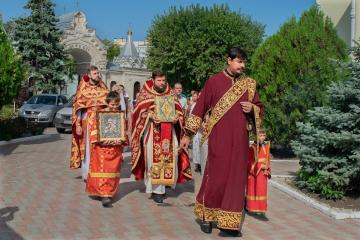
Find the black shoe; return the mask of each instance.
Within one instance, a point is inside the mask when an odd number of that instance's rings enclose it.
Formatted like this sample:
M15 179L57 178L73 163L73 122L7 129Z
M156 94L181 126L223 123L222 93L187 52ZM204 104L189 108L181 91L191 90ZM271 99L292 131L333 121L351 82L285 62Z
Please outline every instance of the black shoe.
M112 200L110 199L112 198L107 197L103 197L101 201L102 201L102 206L105 207L111 207Z
M226 237L241 237L241 232L237 230L223 229L219 228L220 231L219 236Z
M93 200L101 201L103 199L99 196L91 195L88 197L91 198Z
M152 200L153 198L154 202L159 203L163 203L163 195L161 194L152 193Z
M201 165L199 164L195 164L195 170L193 171L197 172L201 172Z
M205 221L201 221L200 226L201 230L205 233L210 234L212 231L212 223L210 222Z

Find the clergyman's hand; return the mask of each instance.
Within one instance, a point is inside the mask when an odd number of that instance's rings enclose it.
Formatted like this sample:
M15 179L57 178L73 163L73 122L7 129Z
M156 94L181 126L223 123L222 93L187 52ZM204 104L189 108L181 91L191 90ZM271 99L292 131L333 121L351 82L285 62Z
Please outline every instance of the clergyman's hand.
M253 107L251 102L240 102L241 105L243 110L245 113L249 113L251 112Z

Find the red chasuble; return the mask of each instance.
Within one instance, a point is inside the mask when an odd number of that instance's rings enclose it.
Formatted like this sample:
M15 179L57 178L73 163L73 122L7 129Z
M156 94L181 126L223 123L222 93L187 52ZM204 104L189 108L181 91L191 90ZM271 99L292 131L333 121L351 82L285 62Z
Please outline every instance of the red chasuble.
M89 171L87 179L86 187L86 191L89 195L105 197L113 197L116 193L119 185L121 165L123 160L122 153L123 145L113 146L108 146L100 145L97 141L97 123L96 114L94 114L90 120L90 132L92 133L90 136L90 143L91 159L89 167Z
M240 230L243 217L243 212L245 201L245 191L247 180L247 163L249 156L248 119L252 119L257 122L256 126L259 126L259 121L263 114L263 107L256 92L256 84L255 80L249 78L233 79L225 70L211 77L207 80L198 100L189 118L186 123L186 130L188 134L197 132L206 113L211 109L211 115L208 123L208 127L204 132L204 136L208 138L208 157L201 186L196 198L194 211L196 216L200 219L207 221L216 221L218 227L225 229ZM253 104L253 111L248 114L244 113L239 102L248 101Z
M88 119L92 118L96 110L103 108L108 105L105 100L108 93L108 90L106 86L102 81L97 85L91 85L89 82L89 78L86 74L81 80L78 86L76 94L73 102L72 121L72 143L71 152L70 167L75 169L81 167L81 161L85 156L85 150L87 127ZM82 135L78 136L76 133L76 122L78 117L77 112L80 111L86 111L87 117L81 121L82 129Z
M267 212L267 181L269 176L271 176L270 163L270 144L264 144L259 147L258 154L258 158L257 162L255 157L256 149L256 145L252 145L250 148L250 152L248 166L248 179L246 199L246 209L251 212Z
M179 141L182 133L184 122L184 117L180 103L176 97L175 99L175 111L179 116L179 120L175 125L173 123L161 123L157 125L154 124L150 131L153 131L153 139L150 141L153 145L153 150L152 155L154 171L152 171L152 183L156 184L173 185L175 177L175 164L177 164L178 174L177 182L184 182L192 179L189 159L187 154L185 151L181 151L178 155L178 159L174 159L172 140L172 127L175 126L177 141ZM131 142L132 156L132 173L138 181L144 179L146 159L144 148L149 142L148 136L144 136L144 132L150 120L149 117L149 112L154 112L155 106L155 96L175 96L168 84L164 93L157 93L153 87L154 83L153 80L148 80L144 85L138 97L133 116L132 127L132 138Z

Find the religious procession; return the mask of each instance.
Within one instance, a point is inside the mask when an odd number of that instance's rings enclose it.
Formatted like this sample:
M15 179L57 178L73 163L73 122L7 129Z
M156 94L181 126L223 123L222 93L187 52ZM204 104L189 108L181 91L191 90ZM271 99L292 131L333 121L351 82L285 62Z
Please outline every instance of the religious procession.
M239 0L128 1L64 0L18 0L0 2L0 240L124 239L137 240L185 240L239 238L255 240L272 239L347 239L360 240L360 0L257 0L253 1Z
M234 235L240 234L246 210L253 213L265 213L267 209L267 179L271 178L269 144L265 142L267 132L261 126L261 121L264 115L264 107L256 90L256 81L244 75L247 58L246 53L239 47L229 49L226 69L210 77L200 91L193 90L189 100L182 93L182 83L175 83L172 89L166 79L166 73L155 69L138 94L133 109L128 107L128 100L122 86L114 85L110 92L102 81L97 66L91 66L87 74L83 76L77 90L73 105L72 124L72 142L70 167L74 169L81 168L85 191L91 199L100 201L103 207L112 207L112 198L118 191L124 147L131 146L131 172L136 180L143 181L150 199L159 204L165 201L167 188L175 189L177 185L193 179L189 155L189 145L192 144L192 156L196 172L202 174L202 182L194 204L194 212L196 217L201 220L200 229L205 233L211 233L214 223L222 231ZM250 135L254 137L252 145L249 141Z

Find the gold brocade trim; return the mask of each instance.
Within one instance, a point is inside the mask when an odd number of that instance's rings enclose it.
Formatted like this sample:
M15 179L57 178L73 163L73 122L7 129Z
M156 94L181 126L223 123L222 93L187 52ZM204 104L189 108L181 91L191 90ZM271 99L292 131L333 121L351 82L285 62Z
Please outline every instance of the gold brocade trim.
M187 119L185 129L191 131L192 133L196 133L201 126L202 120L200 117L193 114L190 114L189 118Z
M104 194L102 193L88 192L87 190L87 192L90 196L94 196L107 197L113 197L114 195L115 194L111 194L105 193Z
M198 218L205 221L217 221L217 214L220 209L216 208L207 208L203 206L205 205L198 203L200 202L195 201L194 212L194 213L197 217Z
M198 218L205 221L213 222L217 222L217 226L220 228L225 229L236 230L240 230L242 224L243 218L243 212L237 212L225 211L218 208L208 208L196 201L195 200L194 213L197 217Z
M218 228L234 230L239 230L241 225L242 215L242 213L240 212L233 212L223 211L219 211L217 217L217 222L218 220L217 226Z
M267 200L267 196L251 196L247 195L246 198L248 200Z
M258 161L258 163L267 163L267 159L265 158L259 158Z
M115 178L120 177L120 173L119 172L115 173L101 172L89 172L89 176L91 177L100 178Z
M266 211L266 210L252 209L248 208L246 209L250 212L257 213L265 213Z
M225 114L227 112L234 106L247 90L249 93L249 97L251 97L252 92L256 93L255 92L256 88L256 83L254 79L248 78L243 78L245 79L240 79L234 83L230 89L224 94L216 104L212 111L212 112L208 121L207 127L204 131L202 136L201 143L203 144L209 136L213 128L217 123ZM250 102L253 99L249 99Z

